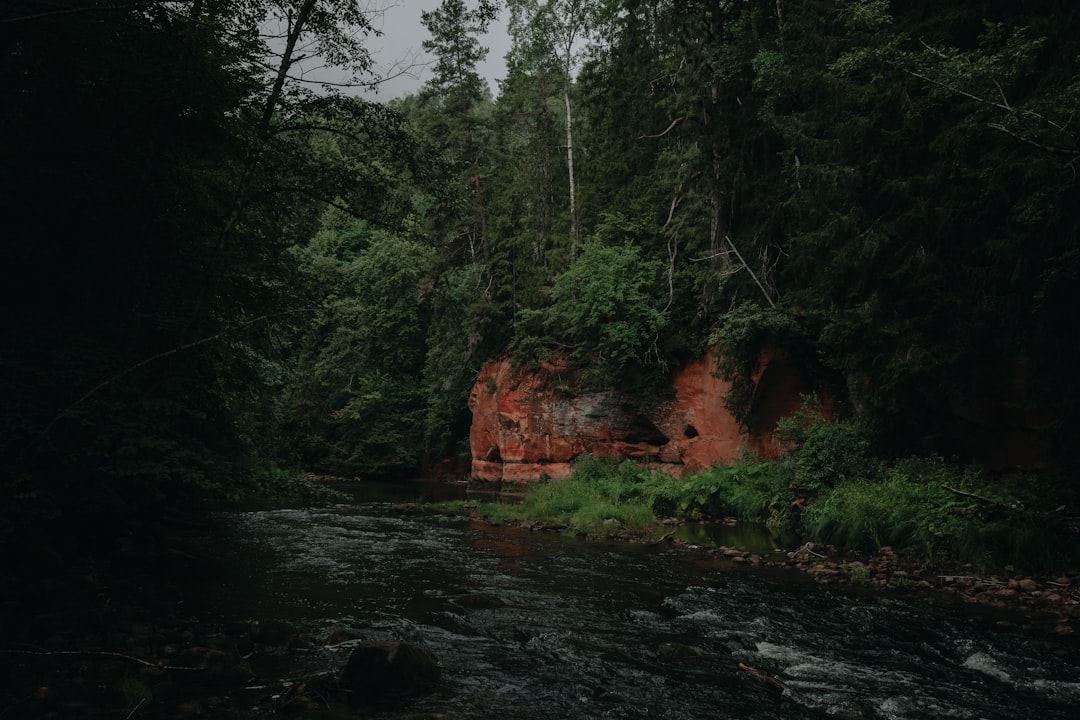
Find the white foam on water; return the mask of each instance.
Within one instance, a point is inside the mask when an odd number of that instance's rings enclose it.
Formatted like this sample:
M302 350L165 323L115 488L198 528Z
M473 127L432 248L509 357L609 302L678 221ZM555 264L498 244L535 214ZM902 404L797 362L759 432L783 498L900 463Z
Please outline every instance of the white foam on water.
M963 667L979 672L1002 682L1008 683L1012 681L1010 674L1002 668L998 662L988 654L980 651L976 651L965 659L962 664Z

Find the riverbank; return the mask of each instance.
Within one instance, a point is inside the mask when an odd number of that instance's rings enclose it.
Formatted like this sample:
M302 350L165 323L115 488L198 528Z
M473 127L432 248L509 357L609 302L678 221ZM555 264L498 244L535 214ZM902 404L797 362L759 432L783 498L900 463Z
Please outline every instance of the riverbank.
M474 510L492 522L640 542L663 542L673 547L718 554L729 563L792 568L822 583L885 591L924 594L934 602L952 602L1007 616L1011 614L1065 636L1073 634L1080 620L1080 546L1074 520L1075 498L1064 491L1052 497L1045 491L1046 479L1018 476L982 477L976 470L949 465L940 458L913 458L877 465L857 476L818 477L811 488L798 484L809 480L790 460L772 461L749 457L730 467L721 466L678 480L630 461L582 458L567 479L515 488L523 492L511 502L476 503ZM789 536L779 554L735 546L712 548L681 535L676 528L690 522L749 523Z
M964 607L981 614L998 625L1033 629L1080 641L1080 572L1066 571L1041 575L980 573L971 563L917 562L886 546L873 553L845 551L807 541L791 549L764 553L731 546L693 543L675 537L678 529L687 523L675 517L644 528L628 529L613 522L602 531L576 533L584 539L661 545L674 551L710 555L733 567L780 568L804 574L819 584L877 593L885 601L898 596L916 598L928 603ZM462 508L476 519L498 525L507 524L532 532L568 532L564 523L528 520L494 519L483 512L483 506L466 504ZM739 521L729 518L721 522L733 524Z

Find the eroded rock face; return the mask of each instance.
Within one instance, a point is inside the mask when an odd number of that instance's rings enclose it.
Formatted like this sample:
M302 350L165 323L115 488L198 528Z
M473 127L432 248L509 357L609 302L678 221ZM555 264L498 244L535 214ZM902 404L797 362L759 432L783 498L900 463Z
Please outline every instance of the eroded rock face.
M472 479L485 482L526 483L546 478L560 479L570 474L574 460L585 455L635 460L677 476L736 461L747 449L768 456L777 452L771 433L772 426L747 433L724 407L724 400L732 384L717 377L713 352L679 370L673 378L673 394L645 410L632 390L574 393L571 370L562 362L547 363L534 371L513 367L509 359L490 361L483 367L468 402L473 415L470 438L472 451ZM788 362L785 355L767 354L758 373L758 415L773 421L795 410L808 387L794 363Z

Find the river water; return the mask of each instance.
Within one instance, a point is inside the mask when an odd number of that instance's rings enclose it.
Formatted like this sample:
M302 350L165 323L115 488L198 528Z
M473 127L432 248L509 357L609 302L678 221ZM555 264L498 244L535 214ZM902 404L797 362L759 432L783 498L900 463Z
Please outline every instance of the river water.
M221 618L287 620L319 640L339 628L351 628L367 639L408 641L430 647L442 661L444 675L436 691L377 717L402 718L437 712L450 719L727 718L746 720L813 718L872 718L1073 719L1080 704L1080 661L1075 642L934 605L923 599L826 588L796 572L736 567L710 555L661 546L609 543L485 524L464 518L395 512L386 495L331 506L228 514L201 545L213 558L212 580L188 591L194 609ZM271 687L285 687L306 675L341 668L344 653L315 643L262 658L256 669ZM776 677L790 689L783 694L756 680L740 663Z

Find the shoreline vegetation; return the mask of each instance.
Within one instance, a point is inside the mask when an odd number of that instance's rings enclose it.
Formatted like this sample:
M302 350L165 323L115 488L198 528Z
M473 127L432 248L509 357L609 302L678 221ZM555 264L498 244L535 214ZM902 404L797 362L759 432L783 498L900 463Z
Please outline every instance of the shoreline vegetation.
M1063 506L1044 507L1051 499L1039 497L1034 479L1021 477L984 478L972 469L952 467L940 458L912 458L877 467L871 477L847 477L827 486L803 487L797 483L798 471L791 459L775 462L749 457L732 467L719 467L679 480L628 461L591 458L580 460L570 478L528 487L519 502L448 501L431 505L440 511L465 513L495 524L514 525L530 531L564 532L589 538L638 542L711 554L735 565L790 568L804 573L819 583L924 594L941 603L951 601L987 611L1004 611L997 622L1030 625L1073 637L1080 620L1080 547ZM695 521L759 524L786 538L799 538L789 550L760 554L738 547L700 545L675 536L680 528Z

